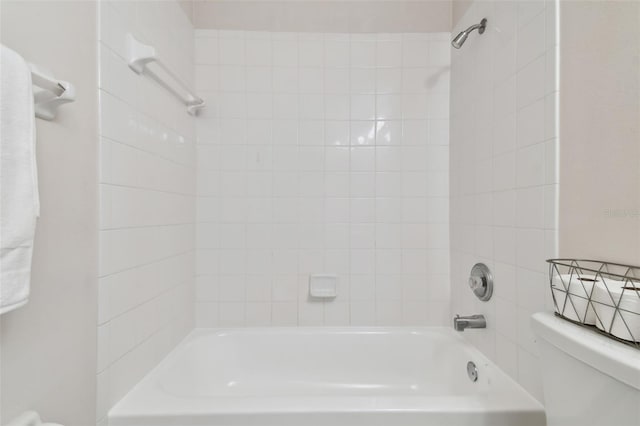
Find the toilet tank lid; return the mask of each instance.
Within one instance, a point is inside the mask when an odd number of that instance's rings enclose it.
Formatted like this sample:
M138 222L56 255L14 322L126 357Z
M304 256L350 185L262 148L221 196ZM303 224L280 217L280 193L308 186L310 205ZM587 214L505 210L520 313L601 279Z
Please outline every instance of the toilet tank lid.
M532 328L536 335L569 355L606 374L623 383L640 390L640 350L628 346L600 334L594 331L571 323L556 316L549 312L542 312L532 315Z

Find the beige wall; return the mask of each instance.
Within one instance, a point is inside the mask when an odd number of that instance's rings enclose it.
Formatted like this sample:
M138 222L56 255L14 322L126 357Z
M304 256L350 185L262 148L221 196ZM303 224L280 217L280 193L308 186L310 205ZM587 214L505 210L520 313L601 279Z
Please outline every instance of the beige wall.
M1 41L30 61L49 68L57 76L73 83L77 90L77 102L61 107L59 117L53 122L37 120L37 148L41 205L41 216L37 225L30 301L26 306L1 317L1 391L0 422L4 423L27 408L38 410L44 418L71 426L86 426L95 421L96 349L97 171L96 151L97 145L96 35L95 2L61 2L1 1Z
M590 258L640 265L640 66L638 60L640 52L640 2L585 2L561 1L560 89L560 115L560 255L565 257Z
M247 1L227 0L195 0L193 6L193 19L195 28L202 29L212 28L221 29L274 31L312 32L448 32L451 28L451 0L433 0L411 1L400 0L380 1L371 0L359 1L293 0L251 0Z
M470 7L474 0L452 0L452 26L456 26L460 21ZM463 25L464 29L468 26ZM472 26L472 23L468 24Z
M178 0L178 2L180 6L190 21L192 22L193 18L193 1L191 0Z

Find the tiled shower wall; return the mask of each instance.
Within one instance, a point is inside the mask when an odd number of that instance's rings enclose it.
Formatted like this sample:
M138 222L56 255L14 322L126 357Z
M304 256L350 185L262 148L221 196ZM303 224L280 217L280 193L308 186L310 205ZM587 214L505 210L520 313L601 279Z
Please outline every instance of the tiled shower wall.
M107 411L193 327L193 297L195 261L195 120L187 114L184 105L148 79L129 70L125 57L125 35L130 32L141 41L155 45L162 59L186 82L193 83L193 28L177 2L145 2L101 1L100 7L99 51L100 55L100 222L98 352L98 420L104 419Z
M530 326L530 314L545 310L545 297L549 296L545 259L555 255L557 243L557 122L556 118L557 88L556 57L557 51L555 1L510 2L504 1L492 2L476 1L457 25L454 34L485 17L489 20L487 31L481 36L473 33L463 47L452 55L451 178L452 305L454 313L467 314L482 313L487 317L487 330L472 330L463 334L535 396L541 400L542 392L537 347ZM493 300L485 303L477 300L467 286L468 273L476 262L487 263L494 273L495 287Z
M383 34L327 34L196 30L196 86L209 105L197 122L198 193L196 313L198 326L307 325L362 325L441 324L449 319L448 133L449 125L449 33ZM336 274L339 278L338 297L330 302L308 299L308 275L320 273Z

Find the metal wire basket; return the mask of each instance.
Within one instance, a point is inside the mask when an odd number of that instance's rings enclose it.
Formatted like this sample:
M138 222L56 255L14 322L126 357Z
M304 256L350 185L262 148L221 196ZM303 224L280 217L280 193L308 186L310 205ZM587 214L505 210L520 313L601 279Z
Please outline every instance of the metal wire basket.
M640 267L628 265L590 260L568 259L549 259L549 276L552 295L557 315L576 324L590 328L621 342L640 349Z

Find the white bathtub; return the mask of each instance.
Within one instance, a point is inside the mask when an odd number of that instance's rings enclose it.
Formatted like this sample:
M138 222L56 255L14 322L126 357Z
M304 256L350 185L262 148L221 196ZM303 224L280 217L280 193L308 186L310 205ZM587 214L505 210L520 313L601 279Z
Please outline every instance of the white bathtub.
M264 329L195 330L155 369L109 412L109 426L249 426L383 426L445 426L449 425L540 426L545 424L544 410L540 404L452 330L437 328L262 328ZM466 367L468 361L476 362L480 378L474 383L468 377Z

